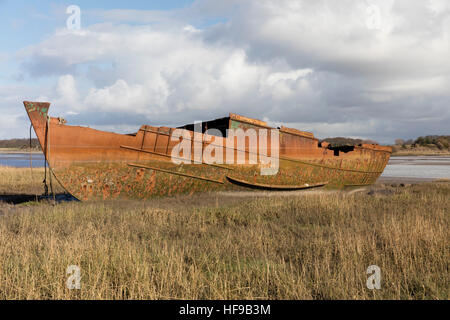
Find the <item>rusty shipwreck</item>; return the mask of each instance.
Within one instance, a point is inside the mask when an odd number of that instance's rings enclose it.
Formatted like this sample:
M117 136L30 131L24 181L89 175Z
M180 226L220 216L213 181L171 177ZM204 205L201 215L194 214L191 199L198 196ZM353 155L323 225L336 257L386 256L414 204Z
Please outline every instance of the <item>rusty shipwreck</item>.
M367 185L374 183L383 171L391 154L391 147L369 144L341 147L332 147L326 142L321 142L311 133L285 127L277 128L269 127L266 122L232 114L226 117L202 123L199 133L194 131L194 123L175 128L144 125L134 134L120 134L96 130L91 128L67 125L64 119L47 116L50 103L24 101L25 108L43 151L51 172L64 189L79 200L104 199L140 199L184 193L245 189L292 190L324 186L334 188ZM173 161L173 149L179 145L181 138L173 136L177 129L182 132L192 151L180 155L181 160L195 160L194 146L199 143L203 149L213 145L223 161L207 162L201 157L194 162ZM244 139L244 143L230 147L226 144L228 129L242 129L243 133L250 129L258 132L264 129L268 132L265 146L260 145L260 140L253 146L250 139ZM265 166L264 158L277 158L278 167L273 174L262 174L261 167ZM265 149L264 157L252 157L252 153ZM208 136L209 129L214 129L223 135ZM240 157L241 162L226 161L225 155L231 155L233 161ZM277 153L273 153L273 145L277 145ZM275 130L278 142L273 140Z

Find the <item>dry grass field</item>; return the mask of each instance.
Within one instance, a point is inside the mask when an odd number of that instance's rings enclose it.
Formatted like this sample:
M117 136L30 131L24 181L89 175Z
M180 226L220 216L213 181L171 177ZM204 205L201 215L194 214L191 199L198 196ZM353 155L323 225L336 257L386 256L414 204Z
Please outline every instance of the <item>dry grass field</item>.
M361 192L326 192L308 191L265 197L260 193L243 197L230 194L208 194L159 199L148 201L71 202L33 201L33 195L42 193L43 169L35 170L33 180L28 169L0 168L0 299L449 299L449 233L450 183L445 181L405 186L376 185ZM368 290L366 268L374 264L381 268L381 290ZM68 290L66 269L71 264L81 268L81 290ZM1 198L14 203L1 202Z

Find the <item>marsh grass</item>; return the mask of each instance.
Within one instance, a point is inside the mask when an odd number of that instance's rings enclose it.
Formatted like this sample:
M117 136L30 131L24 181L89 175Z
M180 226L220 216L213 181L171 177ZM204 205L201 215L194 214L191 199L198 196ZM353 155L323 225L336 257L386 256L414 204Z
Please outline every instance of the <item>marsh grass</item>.
M40 195L43 191L44 168L16 168L0 166L0 194L17 194ZM60 193L65 191L63 189L58 183L53 176L52 181L54 192ZM47 170L48 184L50 183L49 173Z
M41 203L25 203L19 206L0 204L0 299L448 299L449 277L449 208L450 182L435 182L401 188L385 187L389 192L359 192L350 194L343 192L306 192L300 195L277 197L236 197L221 195L203 195L140 201ZM7 189L26 189L29 172L22 169L0 169L0 194ZM81 269L81 290L66 289L66 267L77 264ZM367 290L367 267L375 264L381 268L381 290ZM28 186L32 191L39 186Z

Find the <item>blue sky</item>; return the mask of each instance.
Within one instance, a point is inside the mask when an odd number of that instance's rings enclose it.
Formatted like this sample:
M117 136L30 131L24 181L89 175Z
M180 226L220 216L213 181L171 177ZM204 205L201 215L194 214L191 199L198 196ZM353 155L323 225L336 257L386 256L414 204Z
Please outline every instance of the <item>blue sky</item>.
M66 117L69 123L89 126L119 132L133 131L142 124L175 125L222 116L234 112L268 121L274 125L283 125L313 132L319 137L344 136L373 139L383 143L390 143L396 138L406 139L428 134L447 134L450 120L450 68L449 57L450 3L446 0L404 0L356 1L258 0L98 1L22 1L0 0L0 113L0 139L26 136L28 124L21 100L43 100L52 102L51 115ZM81 10L81 30L67 30L68 5L78 5Z
M115 0L81 1L74 2L68 1L60 1L38 0L30 1L4 0L0 0L0 35L2 40L0 43L0 50L3 54L12 55L19 50L27 46L41 41L50 35L56 29L64 27L68 16L65 12L66 8L71 5L78 5L82 11L82 20L83 26L87 27L90 25L101 22L100 18L94 16L91 12L119 9L154 10L171 10L184 8L192 4L193 0L175 0L155 1L147 0L119 1ZM13 60L9 63L2 66L2 80L6 81L5 76L10 72L14 72L17 67Z

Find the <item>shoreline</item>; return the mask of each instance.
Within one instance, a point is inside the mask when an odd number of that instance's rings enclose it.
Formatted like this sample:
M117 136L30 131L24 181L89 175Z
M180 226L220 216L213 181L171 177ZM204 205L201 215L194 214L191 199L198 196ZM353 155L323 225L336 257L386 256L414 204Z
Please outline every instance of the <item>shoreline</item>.
M450 178L423 178L401 177L381 177L376 180L376 182L371 186L375 185L384 184L395 183L414 184L430 182L450 182Z
M450 152L443 152L429 151L421 150L419 151L393 151L391 155L391 157L400 156L450 156Z
M391 154L391 157L389 158L402 157L432 157L436 156L437 157L450 157L450 153L440 153L436 154Z
M30 150L22 149L16 149L0 148L0 154L29 154L30 152ZM40 150L31 150L31 153L34 154L41 154L44 153Z

